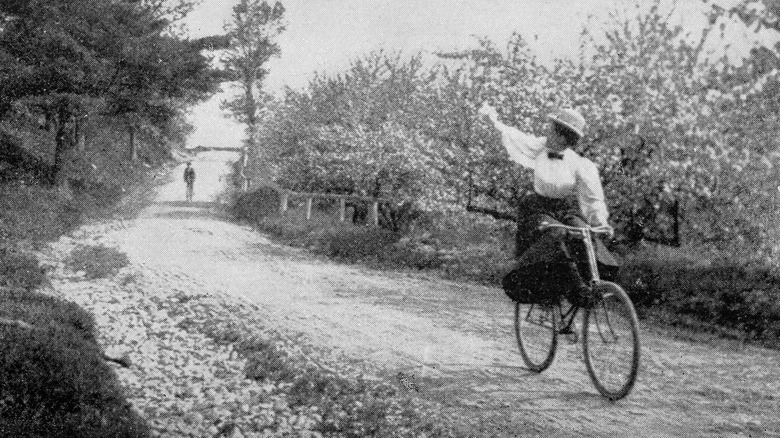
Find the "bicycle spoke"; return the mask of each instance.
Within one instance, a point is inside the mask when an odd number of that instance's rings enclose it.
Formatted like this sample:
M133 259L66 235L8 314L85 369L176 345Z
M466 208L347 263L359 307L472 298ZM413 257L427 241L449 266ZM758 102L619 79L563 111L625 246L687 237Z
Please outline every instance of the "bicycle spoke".
M589 310L586 316L586 327L584 327L585 349L585 358L589 374L597 388L603 394L614 399L621 398L629 392L635 380L638 366L639 354L638 333L636 316L629 299L619 287L610 283L602 299Z
M557 345L556 322L556 307L536 304L525 304L517 303L515 311L515 331L519 348L524 361L528 368L533 371L540 372L547 368L552 363Z

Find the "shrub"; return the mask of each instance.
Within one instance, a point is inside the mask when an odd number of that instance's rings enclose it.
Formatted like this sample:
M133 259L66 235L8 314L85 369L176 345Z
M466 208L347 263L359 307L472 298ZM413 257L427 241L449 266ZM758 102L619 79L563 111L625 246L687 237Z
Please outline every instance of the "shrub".
M773 269L750 261L743 260L703 258L692 251L654 248L636 253L626 258L619 279L639 309L659 307L683 318L689 318L716 326L738 330L758 340L769 341L780 339L780 295L780 278Z
M0 324L0 436L29 437L124 437L149 437L147 427L124 399L115 375L104 361L94 336L94 321L88 313L74 304L65 302L33 292L17 290L13 291L0 291L0 316L6 320L27 322L31 326L23 326L6 322Z
M106 247L102 245L92 246L79 245L74 249L66 260L66 265L75 271L84 271L87 279L105 278L116 274L118 270L128 265L129 261L126 255L113 248Z
M46 283L45 269L41 267L38 260L35 256L23 253L12 248L4 247L0 247L0 286L14 288L33 289Z
M241 193L236 201L233 205L233 213L236 218L253 222L278 212L279 211L281 196L277 189L270 187L262 187L251 192Z
M46 326L55 326L59 330L71 331L84 340L96 342L94 320L89 313L74 303L60 300L53 297L23 289L2 289L0 293L0 317L14 320L19 319L35 325Z
M737 329L759 340L780 339L780 298L776 291L780 289L780 277L754 257L724 253L716 248L674 248L659 245L621 249L625 253L619 281L631 296L640 314L654 308L661 308L675 315L678 320L694 321L716 327ZM383 229L357 226L336 222L333 212L324 212L330 219L315 215L310 221L304 221L302 211L291 210L285 215L273 214L259 219L256 223L260 229L270 233L290 245L306 247L325 256L353 262L368 262L385 266L440 270L451 279L470 280L497 286L513 265L514 225L471 214L427 214L428 221L402 235Z
M398 236L391 231L379 228L347 225L323 231L319 236L318 249L329 257L337 258L354 262L371 258L375 259L380 258L389 250L392 244L398 240Z
M5 326L0 328L0 394L4 395L0 403L0 436L53 437L147 437L146 427L123 398L112 371L101 359L97 346L63 330L58 330L51 327L44 329L27 329Z
M77 226L82 221L82 211L77 201L59 193L55 189L17 184L5 184L0 186L0 236L11 242L25 240L33 242L42 242L52 240Z

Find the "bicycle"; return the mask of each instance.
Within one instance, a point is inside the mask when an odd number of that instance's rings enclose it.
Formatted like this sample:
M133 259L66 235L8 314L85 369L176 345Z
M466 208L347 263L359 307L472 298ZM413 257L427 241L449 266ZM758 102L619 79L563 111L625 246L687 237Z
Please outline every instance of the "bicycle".
M567 310L562 298L551 304L539 304L515 303L515 332L519 349L525 363L531 371L542 372L550 366L554 359L560 334L574 334L574 320L580 309L584 311L582 334L584 361L591 381L600 393L611 400L617 400L626 396L634 386L637 377L640 360L640 348L637 315L630 298L620 286L612 282L601 280L599 275L593 235L609 233L609 227L579 227L543 222L539 229L558 228L583 239L587 255L591 290L595 295L591 303L581 307L570 303Z

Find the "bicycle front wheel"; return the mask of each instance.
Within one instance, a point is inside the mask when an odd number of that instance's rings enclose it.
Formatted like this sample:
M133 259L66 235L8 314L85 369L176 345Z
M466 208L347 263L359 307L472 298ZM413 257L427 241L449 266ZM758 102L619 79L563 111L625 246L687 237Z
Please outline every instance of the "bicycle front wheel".
M600 296L599 300L585 311L583 329L583 345L584 357L588 373L597 390L604 396L612 400L620 399L626 396L633 387L637 377L640 358L640 347L637 315L630 299L619 285L609 282L601 282L594 287Z
M548 368L553 362L557 346L557 318L556 308L552 305L526 304L517 302L515 306L515 332L519 350L528 369L535 372L541 372Z

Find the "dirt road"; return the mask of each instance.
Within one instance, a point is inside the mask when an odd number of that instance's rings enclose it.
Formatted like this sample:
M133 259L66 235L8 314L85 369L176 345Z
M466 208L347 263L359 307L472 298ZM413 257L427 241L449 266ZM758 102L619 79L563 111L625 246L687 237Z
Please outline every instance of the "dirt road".
M524 370L512 334L512 305L499 289L445 281L420 275L382 272L320 260L303 252L275 244L249 227L236 225L220 215L214 204L225 183L220 178L229 172L228 160L236 158L231 152L206 152L193 162L197 175L194 204L185 203L181 169L176 168L172 182L161 188L153 205L123 227L107 228L102 239L126 252L134 268L161 290L173 288L194 293L220 293L252 301L260 305L268 325L291 334L302 333L313 346L325 347L393 375L401 371L416 376L423 396L439 401L445 409L505 422L507 435L546 434L577 436L707 436L719 435L780 436L780 353L757 348L712 347L676 340L666 334L643 332L643 356L639 380L631 396L614 404L599 397L586 375L580 346L564 342L553 367L539 376Z

